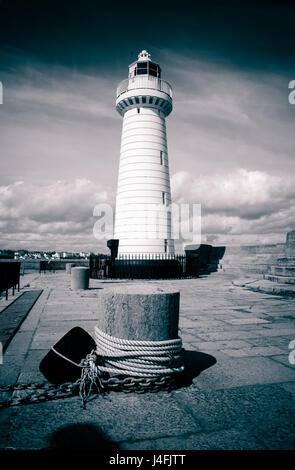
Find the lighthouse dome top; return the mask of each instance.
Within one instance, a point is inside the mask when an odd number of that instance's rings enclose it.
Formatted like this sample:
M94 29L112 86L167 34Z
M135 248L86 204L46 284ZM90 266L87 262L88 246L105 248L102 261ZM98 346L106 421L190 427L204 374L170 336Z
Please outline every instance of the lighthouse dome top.
M151 56L146 50L142 50L138 55L138 62L143 61L149 61L151 60Z

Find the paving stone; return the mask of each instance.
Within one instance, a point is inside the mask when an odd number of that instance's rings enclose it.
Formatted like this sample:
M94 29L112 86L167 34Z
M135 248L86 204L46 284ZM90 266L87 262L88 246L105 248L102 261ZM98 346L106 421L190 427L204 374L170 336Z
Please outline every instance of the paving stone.
M265 328L273 329L277 330L284 329L290 329L293 331L295 331L294 324L294 322L287 321L281 322L275 321L272 323L267 324L269 325L265 325ZM295 335L294 336L295 338Z
M287 336L278 337L271 336L271 337L266 336L268 337L248 338L247 337L247 342L253 346L261 347L270 346L277 346L281 348L282 350L286 351L288 350L289 340Z
M3 360L3 364L0 364L0 385L7 385L16 383L19 374L24 363L25 357L24 353L23 355L19 354L15 356L13 355L8 355L4 354Z
M61 315L43 315L41 320L40 321L40 327L51 327L55 325L60 326L64 324L66 328L68 324L68 322L72 322L90 320L96 321L99 315L97 312L91 312L93 311L85 312L83 309L83 316L81 319L81 313L72 313L60 316Z
M52 305L48 304L44 309L44 314L50 318L51 314L60 316L68 313L71 314L73 313L73 303L69 305L70 304L66 303L64 304ZM87 309L83 302L79 303L75 302L74 310L79 309L80 306L81 312L80 314L83 318L83 312L85 308L86 312L88 310L92 311L91 308Z
M289 448L291 442L295 443L294 437L295 425L294 419L295 415L295 401L290 399L290 394L288 390L283 390L281 385L257 385L255 386L235 388L228 390L201 392L196 388L190 388L179 392L175 392L180 403L184 404L186 409L190 409L195 418L207 432L228 429L232 429L241 434L245 431L250 435L256 437L265 448ZM280 437L276 443L276 436Z
M259 318L251 317L253 318L246 318L240 319L238 318L234 319L230 319L226 320L225 319L226 323L230 323L234 325L239 325L248 324L255 323L253 324L266 323L270 323L268 322L270 321Z
M290 349L287 349L285 353L283 354L278 355L274 355L270 358L273 360L280 363L285 365L292 369L294 372L295 375L295 365L292 365L289 360L289 355L291 351Z
M43 333L44 334L36 333L34 337L30 347L32 349L48 349L52 347L60 338L64 334L59 332L58 332L56 333L49 334Z
M7 349L5 353L5 355L25 355L30 345L33 335L34 331L19 331L19 332L12 340Z
M289 383L282 384L279 386L285 390L285 391L289 392L293 399L294 401L295 399L295 382L293 382Z
M32 331L36 329L41 315L42 315L43 310L45 302L48 301L51 291L51 289L49 289L45 288L38 299L38 300L34 305L32 309L27 317L21 325L19 330L20 332L27 331Z
M216 341L245 339L259 337L259 332L258 334L257 330L253 331L232 330L228 331L221 331L197 335L203 340L206 341Z
M155 440L124 443L120 445L120 449L135 450L162 450L175 451L175 449L182 451L189 450L239 450L264 449L260 442L253 437L248 435L247 432L238 432L234 430L225 430L225 431L187 435L174 437L167 437Z
M29 383L36 384L45 382L47 383L46 379L40 371L37 368L33 370L35 371L25 372L22 371L18 377L18 378L17 382L21 384L31 384Z
M283 351L279 348L270 346L266 346L264 347L256 347L240 349L222 349L222 352L227 355L233 357L239 357L260 356L272 356L277 354L281 354Z
M185 428L187 432L198 432L201 427L189 416L181 411L177 403L167 394L162 393L155 396L116 394L109 399L98 397L87 405L86 411L82 409L80 398L76 397L56 402L41 403L37 405L29 405L9 410L11 435L7 437L3 436L0 443L1 447L13 446L19 449L34 448L46 448L51 445L51 435L62 428L75 424L92 424L110 440L121 441L149 438L160 438L164 436L172 436L181 433ZM25 421L26 429L22 428Z
M275 362L271 358L259 357L231 358L219 360L216 364L202 372L199 376L194 379L194 384L201 390L227 389L228 388L259 384L268 384L284 382L295 381L295 371L290 368Z
M295 330L294 328L284 329L272 329L266 328L264 329L259 331L259 336L288 336L290 339L290 341L295 338Z
M200 342L191 342L192 346L193 344L197 350L206 352L207 351L222 350L228 348L238 349L242 348L246 348L250 345L244 341L237 340L233 340L231 341L222 341Z
M195 341L196 337L192 334L185 333L181 328L179 334L183 341L184 342L186 342Z
M25 359L25 362L22 368L22 372L26 372L26 373L30 372L34 372L39 370L39 365L44 356L48 353L48 349L42 349L40 350L36 349L32 349L34 350L29 350Z

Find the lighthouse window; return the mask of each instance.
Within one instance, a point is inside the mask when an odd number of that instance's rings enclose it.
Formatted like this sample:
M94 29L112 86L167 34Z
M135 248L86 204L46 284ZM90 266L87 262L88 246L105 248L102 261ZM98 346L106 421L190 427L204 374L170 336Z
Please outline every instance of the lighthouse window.
M140 113L140 108L137 108L137 113Z
M147 74L148 72L148 63L146 62L138 62L135 71L136 73L134 74L138 75L143 74Z
M148 75L161 78L161 70L159 66L150 62L138 62L134 71L134 75L148 74Z
M163 151L160 151L160 164L163 165Z
M132 99L128 99L129 104L132 105L133 105L133 103Z
M167 252L168 242L168 240L166 239L164 239L164 248L165 254Z
M166 193L164 192L162 192L162 203L165 204L166 202Z
M149 98L149 104L152 104L153 100L153 98L151 95Z
M138 105L139 103L139 98L137 97L135 97L135 100Z
M146 103L146 97L144 96L142 96L142 103Z
M149 65L149 74L156 77L160 77L161 75L161 70L159 66L155 64L151 63Z
M154 104L157 105L158 105L159 101L159 98L157 98Z

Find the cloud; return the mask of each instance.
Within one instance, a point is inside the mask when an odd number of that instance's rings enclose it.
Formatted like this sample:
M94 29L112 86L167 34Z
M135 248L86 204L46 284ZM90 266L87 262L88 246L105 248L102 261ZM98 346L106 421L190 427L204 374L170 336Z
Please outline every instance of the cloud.
M211 176L194 177L187 172L178 172L172 176L172 195L174 203L202 203L202 241L216 244L259 243L281 242L287 231L294 229L295 182L292 176L287 179L270 175L264 172L251 172L243 169L219 177ZM27 248L32 249L107 251L105 240L95 240L93 233L93 228L97 218L93 217L93 210L97 203L114 203L113 197L104 186L84 178L70 181L58 180L45 185L39 185L18 181L10 185L0 186L0 245L5 248Z
M175 199L184 202L189 201L202 204L203 210L207 213L219 213L225 215L238 216L242 219L258 219L263 216L276 213L293 205L295 201L295 180L294 176L284 177L273 176L261 171L248 171L244 169L240 169L225 175L219 176L215 174L198 177L194 177L186 172L181 172L174 174L171 183L172 188Z
M104 172L104 181L109 183L116 178L115 164L118 160L121 128L121 119L114 107L117 79L106 76L74 71L63 67L47 67L43 65L17 68L11 72L3 72L0 77L3 84L3 104L0 108L1 150L2 155L0 169L2 184L7 184L19 180L46 183L55 178L65 179L86 178L93 178L93 174L100 175Z
M247 70L200 58L195 54L181 55L161 48L154 57L162 65L163 77L171 82L174 90L174 109L167 121L169 156L174 202L201 202L203 210L202 226L204 236L230 242L238 240L244 243L256 243L260 240L277 240L294 227L294 147L293 142L295 106L288 104L288 84L290 77L258 70ZM92 211L97 201L114 201L119 163L120 141L122 120L115 111L114 105L117 83L126 77L118 67L93 72L36 64L8 69L0 77L4 87L4 104L0 106L1 158L0 170L2 187L0 195L1 235L0 242L8 246L20 244L54 249L86 246L94 248L98 245L92 234Z
M282 177L274 176L265 172L255 171L248 171L244 169L239 169L226 175L210 175L194 177L187 172L181 172L174 174L171 181L173 202L181 203L202 204L202 235L208 235L206 239L219 235L222 240L235 239L239 241L254 240L281 240L285 233L295 228L294 212L295 206L295 176Z
M180 171L180 164L184 170L196 173L227 172L235 167L281 174L288 173L293 170L293 128L295 108L288 103L288 76L260 71L247 71L193 57L184 57L166 52L164 59L167 63L164 76L172 83L174 94L174 110L167 120L170 161L173 171Z
M58 180L47 185L35 185L19 181L7 186L0 186L0 244L5 247L9 246L45 249L65 249L74 248L78 251L82 246L95 249L98 245L92 233L92 229L96 219L93 216L93 210L96 204L108 201L108 193L102 186L86 179L77 179L73 181Z

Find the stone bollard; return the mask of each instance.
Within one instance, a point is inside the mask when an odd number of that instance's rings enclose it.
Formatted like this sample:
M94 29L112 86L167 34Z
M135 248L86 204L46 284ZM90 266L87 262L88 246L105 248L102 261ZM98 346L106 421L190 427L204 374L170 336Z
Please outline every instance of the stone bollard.
M119 286L115 288L107 288L103 290L99 297L99 308L100 314L97 323L98 328L104 332L112 336L124 339L145 341L160 341L178 338L179 308L179 300L180 296L179 291L170 290L144 284L138 284L131 286Z
M74 263L67 263L66 266L66 272L67 274L71 274L71 270L73 266L74 267L77 265Z
M84 290L89 288L89 268L85 267L72 267L71 272L71 289L74 290L82 289Z

